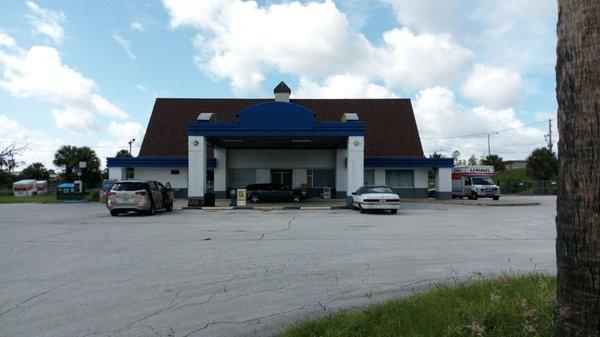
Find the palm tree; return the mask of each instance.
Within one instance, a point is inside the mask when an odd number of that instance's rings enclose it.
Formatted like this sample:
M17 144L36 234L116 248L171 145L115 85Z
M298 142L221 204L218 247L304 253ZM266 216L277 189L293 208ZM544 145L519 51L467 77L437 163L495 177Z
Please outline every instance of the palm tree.
M86 162L86 166L81 176L81 180L87 183L97 183L101 180L100 165L100 161L96 155L95 151L86 146L80 147L66 145L59 148L55 154L55 157L53 163L58 167L64 167L64 172L62 175L62 179L66 181L73 181L77 179L76 170L78 167L80 162Z
M49 178L49 172L43 164L39 162L38 162L31 164L24 169L21 173L21 176L26 179L28 179L45 180Z
M559 133L558 156L559 170L556 225L557 229L556 251L557 257L557 313L556 336L600 336L600 80L600 0L559 0L557 59L556 71Z

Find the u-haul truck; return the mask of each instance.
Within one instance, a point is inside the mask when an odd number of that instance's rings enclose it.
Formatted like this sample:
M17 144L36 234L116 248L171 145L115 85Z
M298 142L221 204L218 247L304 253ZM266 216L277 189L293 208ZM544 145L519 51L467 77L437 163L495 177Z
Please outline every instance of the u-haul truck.
M470 165L468 166L457 166L453 168L452 179L452 194L453 198L461 198L466 197L470 199L476 199L485 197L492 198L495 200L499 200L500 196L500 188L492 181L491 177L494 173L494 166L476 166Z

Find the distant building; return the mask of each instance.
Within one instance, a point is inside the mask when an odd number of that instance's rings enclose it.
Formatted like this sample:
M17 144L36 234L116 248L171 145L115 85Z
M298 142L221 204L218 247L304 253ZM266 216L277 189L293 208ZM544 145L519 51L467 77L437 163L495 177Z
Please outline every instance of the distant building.
M506 171L507 170L512 170L516 169L525 168L526 164L526 160L509 160L504 162Z

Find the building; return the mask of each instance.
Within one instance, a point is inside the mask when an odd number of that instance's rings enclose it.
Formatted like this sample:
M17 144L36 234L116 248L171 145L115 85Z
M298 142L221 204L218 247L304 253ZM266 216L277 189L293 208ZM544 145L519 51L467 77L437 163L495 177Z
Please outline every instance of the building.
M507 170L512 170L516 169L525 168L526 166L526 160L506 160L508 161L504 161L506 171Z
M436 185L438 198L451 198L451 158L428 158L424 156L410 100L404 99L290 99L291 89L282 81L274 90L275 99L157 99L146 132L138 158L107 158L110 179L124 179L127 173L135 179L151 179L171 183L179 197L187 196L190 205L201 204L206 192L214 192L217 198L226 198L229 190L255 183L280 183L294 187L307 186L309 194L317 196L324 187L330 187L337 198L346 198L363 184L390 185L404 198L425 198L428 194L428 169L436 170Z

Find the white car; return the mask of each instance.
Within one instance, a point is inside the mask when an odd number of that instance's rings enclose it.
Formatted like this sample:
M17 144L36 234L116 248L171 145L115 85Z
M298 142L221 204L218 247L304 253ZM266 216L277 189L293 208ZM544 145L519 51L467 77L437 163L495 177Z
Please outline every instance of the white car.
M358 209L362 214L369 210L389 210L392 214L396 214L400 206L400 198L389 186L362 186L357 191L352 193L352 201L353 209Z

